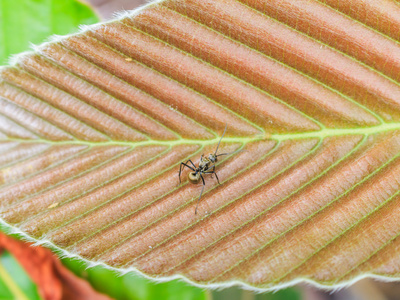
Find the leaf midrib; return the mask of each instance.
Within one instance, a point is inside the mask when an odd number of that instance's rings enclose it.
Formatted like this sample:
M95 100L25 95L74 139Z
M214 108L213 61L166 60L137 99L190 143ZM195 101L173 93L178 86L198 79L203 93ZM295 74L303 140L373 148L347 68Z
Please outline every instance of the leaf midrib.
M319 131L277 134L269 134L250 137L224 137L222 142L231 143L240 143L245 144L262 140L274 140L279 141L315 138L324 139L328 137L354 135L368 135L398 130L400 130L400 122L398 123L383 123L377 126L357 128L324 129ZM16 138L0 139L0 142L5 141L12 141L22 143L41 143L55 145L77 145L100 146L139 146L162 145L166 146L187 145L195 144L205 146L214 144L219 142L220 138L218 135L216 138L208 140L188 139L180 139L172 141L168 140L127 141L113 141L97 142L78 140L54 141L43 139L20 139Z

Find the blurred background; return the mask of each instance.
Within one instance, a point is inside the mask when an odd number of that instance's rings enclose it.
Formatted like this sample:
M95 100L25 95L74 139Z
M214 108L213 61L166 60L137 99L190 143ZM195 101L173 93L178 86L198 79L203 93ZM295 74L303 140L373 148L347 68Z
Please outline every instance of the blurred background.
M111 19L115 12L117 12L123 10L130 10L147 3L149 1L139 0L88 0L87 2L91 4L104 20Z

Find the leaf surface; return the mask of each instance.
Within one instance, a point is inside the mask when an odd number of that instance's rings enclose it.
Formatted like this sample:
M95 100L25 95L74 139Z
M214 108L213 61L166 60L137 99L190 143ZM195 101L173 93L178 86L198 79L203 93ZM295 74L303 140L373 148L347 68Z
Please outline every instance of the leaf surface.
M400 8L395 2L354 1L348 2L327 1L195 0L164 0L108 23L89 28L83 32L39 47L34 52L20 56L15 65L1 69L0 100L1 175L0 180L1 217L7 225L42 243L46 243L68 255L76 255L94 264L101 263L123 272L137 270L153 278L163 279L180 276L199 285L218 286L240 282L261 289L274 289L304 280L334 288L365 275L398 278L400 266L398 262L399 245L400 131L400 88L398 82L400 51L398 40ZM244 150L229 156L221 156L216 168L220 186L215 177L205 173L205 188L196 214L195 209L202 186L187 182L188 169L183 172L181 186L178 175L180 164L190 159L197 165L201 155L214 152L227 123L227 129L218 153Z

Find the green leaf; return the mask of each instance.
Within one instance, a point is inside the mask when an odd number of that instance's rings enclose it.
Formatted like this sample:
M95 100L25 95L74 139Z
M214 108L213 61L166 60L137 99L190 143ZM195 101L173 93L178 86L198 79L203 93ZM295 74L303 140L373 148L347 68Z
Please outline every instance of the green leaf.
M118 299L146 300L165 299L180 299L201 300L205 300L209 299L206 292L196 287L191 286L186 283L175 280L170 282L158 284L137 275L127 274L119 276L113 271L107 269L101 266L86 269L82 262L76 261L69 259L63 259L63 264L71 270L77 275L89 281L94 288L99 291L107 294L113 298Z
M0 299L13 299L28 300L41 299L38 293L37 287L19 264L11 254L7 251L3 251L0 257Z
M125 14L115 21L87 28L84 32L43 45L17 59L14 65L0 69L0 167L0 216L5 227L39 243L45 243L66 256L77 257L89 265L101 265L121 273L140 273L159 281L179 278L203 287L223 287L239 284L261 290L274 290L305 281L335 289L364 276L380 276L396 280L400 275L399 251L400 151L400 48L398 41L400 9L395 1L381 3L358 0L350 2L298 0L165 0L151 4L139 11ZM189 170L185 167L179 184L179 171L183 161L204 173L204 188L188 181ZM226 125L226 131L217 154L243 150L230 155L222 155L215 166L218 177L206 174L209 157L216 151ZM384 15L385 23L367 16Z
M98 22L99 18L95 13L88 5L76 0L0 0L0 65L5 64L11 55L27 50L30 43L38 44L43 42L49 36L55 34L68 34L76 31L80 24L92 24Z
M262 293L255 293L251 291L246 290L242 290L236 286L231 288L220 291L212 291L212 300L245 300L243 299L250 300L299 300L303 299L300 290L297 288L289 288L281 290L276 292Z

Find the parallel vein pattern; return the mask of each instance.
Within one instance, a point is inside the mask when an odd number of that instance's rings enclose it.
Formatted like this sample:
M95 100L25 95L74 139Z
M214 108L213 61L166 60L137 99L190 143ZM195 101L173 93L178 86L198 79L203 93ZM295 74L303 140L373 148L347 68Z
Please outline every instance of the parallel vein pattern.
M217 286L229 282L239 282L264 289L287 285L301 279L335 287L366 273L396 278L400 275L400 209L400 46L399 42L400 8L397 2L305 0L164 0L109 23L90 28L84 32L37 47L34 52L21 55L13 66L0 68L0 215L4 223L41 242L47 241L71 254L124 271L138 270L152 277L164 278L178 275L198 284ZM197 164L202 154L213 153L227 123L227 131L218 153L241 151L229 156L221 156L216 168L220 185L214 176L205 175L206 183L197 216L194 212L202 185L188 183L186 168L179 186L178 173L180 163L190 159Z

